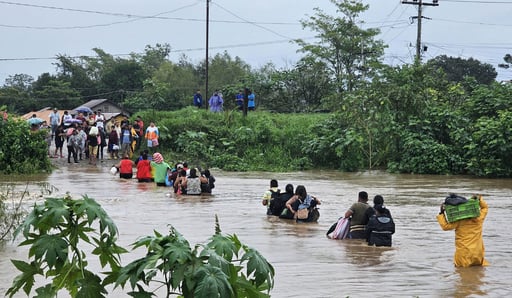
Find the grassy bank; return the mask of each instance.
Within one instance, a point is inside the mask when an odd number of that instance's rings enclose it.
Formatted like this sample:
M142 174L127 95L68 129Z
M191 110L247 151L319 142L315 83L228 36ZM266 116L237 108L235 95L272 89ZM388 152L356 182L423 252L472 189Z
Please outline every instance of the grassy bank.
M325 120L330 116L323 114L279 114L260 111L249 112L246 118L240 111L226 111L222 113L215 113L190 107L177 111L170 112L148 111L138 113L145 121L146 126L153 120L159 128L161 133L160 142L161 146L160 150L169 162L188 161L193 165L205 167L217 167L225 170L236 171L285 171L309 169L315 166L315 159L309 152L309 143L314 137L316 124Z

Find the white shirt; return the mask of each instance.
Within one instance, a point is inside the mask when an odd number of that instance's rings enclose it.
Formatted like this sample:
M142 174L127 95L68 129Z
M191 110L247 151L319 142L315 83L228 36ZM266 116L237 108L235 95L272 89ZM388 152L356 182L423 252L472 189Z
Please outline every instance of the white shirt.
M63 117L64 123L65 126L69 126L71 124L68 121L72 120L74 118L69 114L66 115L66 113Z
M96 125L99 129L99 127L104 127L104 121L105 119L103 114L101 114L96 116Z

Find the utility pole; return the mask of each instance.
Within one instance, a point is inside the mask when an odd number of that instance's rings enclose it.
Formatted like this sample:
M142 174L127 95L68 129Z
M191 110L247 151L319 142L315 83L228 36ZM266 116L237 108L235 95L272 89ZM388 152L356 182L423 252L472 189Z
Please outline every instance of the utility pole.
M432 3L426 3L422 1L424 0L413 0L411 1L403 0L401 4L408 4L417 5L418 7L418 14L416 17L412 17L413 19L417 19L417 31L416 48L416 52L415 63L419 64L420 62L421 64L421 43L422 23L422 19L424 18L428 19L429 18L423 16L422 13L422 7L425 6L437 6L439 5L438 0L432 0Z
M209 63L209 2L212 0L206 0L206 47L205 68L205 107L208 111L208 102L209 96L208 85L209 71L208 73Z

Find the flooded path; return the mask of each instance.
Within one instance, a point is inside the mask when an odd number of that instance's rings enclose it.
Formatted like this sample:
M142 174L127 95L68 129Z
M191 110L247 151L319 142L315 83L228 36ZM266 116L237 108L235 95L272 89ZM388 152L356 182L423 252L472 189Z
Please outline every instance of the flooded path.
M108 172L108 167L93 167L60 168L49 176L39 179L58 188L58 197L69 191L75 198L85 194L97 200L107 211L119 228L121 245L127 247L139 237L151 234L154 229L165 233L171 224L193 244L205 242L214 232L215 214L219 217L221 229L226 234L235 234L245 243L261 252L276 269L275 286L271 294L275 297L503 297L512 292L512 255L510 247L512 232L509 226L508 214L512 207L512 180L496 180L449 176L393 175L381 172L361 173L316 172L270 173L257 172L239 173L212 171L217 180L213 196L201 198L177 198L169 195L169 188L158 188L151 184L138 184L136 180L122 181ZM484 240L487 258L492 266L461 269L454 268L452 261L454 250L454 232L442 232L435 219L444 197L451 192L467 196L480 192L489 204L489 211L484 227ZM372 199L375 194L383 195L387 207L391 210L396 226L392 248L374 248L355 240L336 241L327 239L325 233L331 224L337 220L357 198L357 192L366 190ZM305 185L309 193L322 200L319 223L301 224L266 216L260 199L272 178L278 179L281 190L288 183ZM12 258L26 259L26 250L10 243L0 249L0 292L5 293L17 272L8 260ZM140 255L136 252L123 258L123 264ZM109 297L128 297L121 292L113 292Z

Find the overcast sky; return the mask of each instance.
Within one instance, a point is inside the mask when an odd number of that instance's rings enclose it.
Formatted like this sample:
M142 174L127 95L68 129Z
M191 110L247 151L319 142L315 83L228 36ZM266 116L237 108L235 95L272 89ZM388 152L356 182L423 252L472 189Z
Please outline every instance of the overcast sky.
M22 1L16 0L0 1L0 85L10 75L22 73L31 75L36 79L43 72L55 73L54 59L57 54L65 54L70 56L93 55L92 48L99 48L113 55L143 53L145 45L169 43L172 50L170 58L175 61L184 53L194 64L205 58L206 0L94 0L82 1L54 0ZM211 0L210 5L210 19L209 50L210 56L226 51L232 56L238 56L255 69L271 61L281 68L298 61L297 46L289 41L298 38L309 39L315 34L303 29L299 21L314 14L313 7L319 7L327 13L335 15L334 6L327 0ZM423 20L422 42L428 48L423 57L424 61L439 55L467 58L471 57L494 66L499 72L498 80L512 80L512 70L502 70L497 67L506 53L512 53L510 37L512 32L512 0L493 1L457 0L439 0L439 7L424 6L423 15L429 18ZM385 64L396 65L412 62L414 58L417 29L417 23L410 18L417 15L417 5L403 4L398 0L364 0L371 7L362 17L366 27L376 27L381 29L380 39L389 45L384 58ZM431 4L433 0L422 0Z

